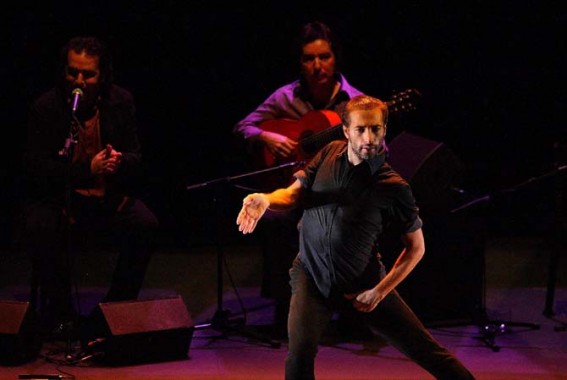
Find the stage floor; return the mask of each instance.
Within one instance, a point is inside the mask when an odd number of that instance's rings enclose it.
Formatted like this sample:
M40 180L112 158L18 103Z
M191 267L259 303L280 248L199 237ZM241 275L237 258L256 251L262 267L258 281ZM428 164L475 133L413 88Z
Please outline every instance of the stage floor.
M257 246L244 244L225 247L224 254L226 260L221 310L229 312L229 326L222 328L207 325L218 311L216 262L218 251L210 246L162 250L154 257L141 299L161 299L181 295L195 325L187 357L182 359L141 364L107 365L94 360L85 360L79 363L64 357L70 347L64 342L45 342L38 357L24 365L0 367L0 379L17 379L19 375L35 375L58 374L67 379L253 379L282 379L287 345L285 340L272 339L270 334L273 311L273 302L260 296L261 255ZM502 326L490 324L480 326L470 321L441 321L429 324L432 333L460 359L478 379L495 380L534 380L567 379L567 304L566 263L563 255L554 295L553 310L556 316L549 318L543 315L546 298L548 251L538 238L499 238L491 241L486 250L486 311L490 321L519 322L540 325L538 329L506 323ZM316 364L317 379L401 379L429 379L433 378L385 342L379 341L362 341L339 336L331 323L320 350ZM112 253L102 251L81 253L77 264L78 294L83 315L95 307L103 295L114 257ZM29 289L27 285L28 269L25 259L13 252L4 252L2 258L2 286L0 290L0 300L27 300ZM496 332L493 341L486 341L485 327L497 329L503 327L503 333ZM245 322L239 325L231 323L238 318L245 318ZM70 349L72 353L80 351L75 341Z

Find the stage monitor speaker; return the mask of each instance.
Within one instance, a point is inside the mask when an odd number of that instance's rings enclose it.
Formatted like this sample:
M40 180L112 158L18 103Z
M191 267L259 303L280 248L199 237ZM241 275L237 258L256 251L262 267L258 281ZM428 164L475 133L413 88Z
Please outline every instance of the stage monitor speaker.
M97 317L91 317L91 323L99 326L88 332L89 340L83 342L87 352L94 356L95 360L111 365L143 363L176 360L187 358L194 330L194 324L181 296L173 298L100 303L94 313Z
M35 359L38 355L42 344L40 335L39 324L39 319L36 312L31 308L29 302L11 301L0 301L0 364L7 365L17 365L25 363Z
M459 203L459 195L455 188L459 186L464 174L464 164L442 143L408 133L402 132L388 144L390 152L389 163L411 186L424 223L423 229L426 251L425 256L411 274L397 287L398 291L419 317L426 323L437 323L442 321L471 320L482 303L482 259L483 252L482 221L463 214L453 214L448 212ZM384 236L382 247L384 261L387 266L391 267L402 248L399 236Z
M409 133L403 131L388 143L389 153L388 162L399 174L411 184L414 195L422 212L426 214L447 212L457 205L459 195L458 188L464 177L465 166L445 144Z

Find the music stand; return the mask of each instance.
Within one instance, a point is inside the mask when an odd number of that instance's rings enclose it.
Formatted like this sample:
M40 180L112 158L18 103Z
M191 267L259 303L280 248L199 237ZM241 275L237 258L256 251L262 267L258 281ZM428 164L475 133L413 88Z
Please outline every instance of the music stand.
M217 202L218 187L246 177L254 176L290 167L303 165L305 161L296 161L269 168L229 177L224 177L201 183L187 186L186 189L190 190L215 187L213 202L213 210L215 218L215 225L217 237L216 241L217 259L217 308L210 322L193 326L196 330L208 328L212 328L222 333L221 336L225 336L228 331L238 332L242 335L247 336L263 343L267 344L272 348L279 348L281 343L264 336L253 330L246 328L244 319L235 320L236 324L232 324L229 318L230 314L229 310L224 309L223 296L224 287L223 274L224 253L222 245L220 229L220 220Z
M524 327L532 330L536 330L540 328L540 324L529 322L524 322L497 320L489 320L485 306L486 290L485 261L483 253L481 260L482 283L482 297L480 307L476 316L477 324L481 330L481 335L480 339L494 352L498 352L500 348L495 342L496 336L505 333L508 327ZM506 189L494 194L486 194L451 210L451 213L458 213L480 203L493 201L496 197L513 193L528 186L542 181L555 176L567 168L567 166L562 166L536 177L531 178L510 188ZM549 297L549 288L548 290L548 299Z
M548 276L545 305L543 315L552 319L555 315L553 308L554 305L555 291L560 252L565 250L567 246L566 242L565 233L567 225L564 220L567 207L567 194L565 191L565 179L558 177L555 184L556 188L556 201L554 227L554 233L556 241L551 253L548 265ZM558 172L566 169L567 155L567 143L554 142L555 160L555 165ZM567 323L560 321L560 325L556 327L556 331L565 331L567 328Z

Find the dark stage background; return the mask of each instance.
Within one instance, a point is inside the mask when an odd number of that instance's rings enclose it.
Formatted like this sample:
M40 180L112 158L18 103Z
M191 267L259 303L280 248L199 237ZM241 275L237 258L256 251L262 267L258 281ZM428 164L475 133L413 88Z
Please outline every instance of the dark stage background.
M466 171L455 186L464 190L454 207L490 193L499 205L479 205L492 213L487 223L499 231L532 231L547 223L553 199L549 180L535 182L517 195L501 195L502 191L553 170L556 160L553 145L565 141L565 125L560 116L566 100L564 86L566 15L558 2L447 1L413 2L383 1L349 2L337 7L321 2L138 1L59 2L52 6L24 1L10 2L1 15L3 57L1 64L3 141L0 200L2 243L9 246L17 235L20 164L27 108L33 99L53 84L59 49L73 34L99 34L114 50L116 82L132 91L136 97L147 175L144 193L162 222L164 244L182 245L206 243L214 239L211 211L213 188L187 191L185 186L244 173L250 170L231 134L232 125L255 107L276 88L296 78L298 66L291 42L304 22L319 19L329 23L344 44L343 72L352 84L370 95L386 98L394 91L413 87L423 94L416 111L390 125L390 138L403 131L442 143L453 155L450 161L439 160L438 168L461 160ZM245 192L229 186L220 190L221 212L226 218L228 235L237 235L234 223L238 202Z

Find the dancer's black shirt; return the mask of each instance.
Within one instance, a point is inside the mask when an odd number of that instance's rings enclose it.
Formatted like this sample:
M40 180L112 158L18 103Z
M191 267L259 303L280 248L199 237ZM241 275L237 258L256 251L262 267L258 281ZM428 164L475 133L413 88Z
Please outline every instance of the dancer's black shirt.
M300 250L299 257L323 295L328 296L333 292L348 293L374 287L380 281L380 272L383 267L378 254L378 239L387 227L403 233L415 231L423 225L409 184L396 173L385 160L384 149L379 155L354 167L347 159L347 143L343 141L334 141L322 149L304 169L297 172L295 176L305 188L303 201L304 209L303 217L300 223Z

